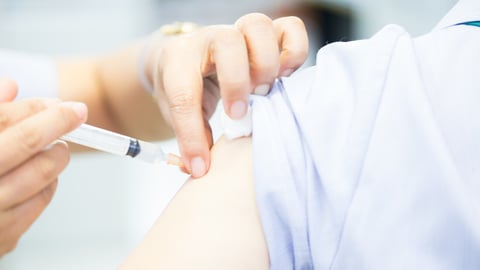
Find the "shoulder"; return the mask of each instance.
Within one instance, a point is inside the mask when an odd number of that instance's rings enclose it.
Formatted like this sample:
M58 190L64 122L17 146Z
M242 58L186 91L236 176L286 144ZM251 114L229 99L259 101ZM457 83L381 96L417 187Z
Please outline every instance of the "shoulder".
M336 42L325 46L318 51L316 62L317 74L326 72L347 73L354 75L350 71L355 70L359 74L363 74L368 71L385 69L388 65L392 54L396 51L398 42L403 39L411 40L411 37L405 29L397 25L387 25L372 37L368 39L346 42Z

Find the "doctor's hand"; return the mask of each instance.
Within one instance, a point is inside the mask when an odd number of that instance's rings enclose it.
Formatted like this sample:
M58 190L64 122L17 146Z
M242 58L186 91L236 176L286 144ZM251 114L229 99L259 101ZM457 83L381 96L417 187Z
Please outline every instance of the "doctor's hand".
M58 175L65 167L69 160L69 153L66 144L60 142L52 143L62 135L72 130L86 120L87 112L85 105L78 103L62 103L58 100L38 99L19 101L12 101L16 96L17 88L14 82L7 80L0 80L0 145L3 149L0 158L0 256L12 250L20 237L30 226L51 200L56 188Z
M149 51L147 57L146 69L147 79L152 83L157 101L164 117L174 129L186 169L195 177L199 177L207 173L210 163L209 149L212 144L212 135L208 121L215 110L218 100L222 98L226 114L233 119L241 119L247 112L249 94L266 95L277 77L289 75L304 63L308 53L308 41L305 27L302 21L295 17L286 17L273 20L262 14L250 14L240 18L234 25L217 25L201 28L188 34L180 35L165 39L159 39Z

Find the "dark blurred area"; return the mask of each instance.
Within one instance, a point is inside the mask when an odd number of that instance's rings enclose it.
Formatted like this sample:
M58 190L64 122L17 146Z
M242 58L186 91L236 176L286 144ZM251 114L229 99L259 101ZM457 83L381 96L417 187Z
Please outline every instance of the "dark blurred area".
M288 16L296 16L302 19L306 26L308 34L310 54L304 66L309 66L315 64L315 56L318 49L327 44L338 41L347 41L353 39L353 17L352 12L349 8L345 6L319 2L307 2L302 1L298 2L294 2L274 7L266 13L273 18Z
M298 3L287 4L275 8L267 13L273 18L285 16L296 16L302 19L306 25L310 40L311 50L315 51L327 44L338 41L347 41L352 39L353 33L353 17L352 12L348 7L337 5L324 3L310 2L300 2Z

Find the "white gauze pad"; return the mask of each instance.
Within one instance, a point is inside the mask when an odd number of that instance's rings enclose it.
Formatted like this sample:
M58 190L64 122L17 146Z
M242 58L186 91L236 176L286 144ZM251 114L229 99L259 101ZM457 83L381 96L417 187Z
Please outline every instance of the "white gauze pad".
M230 118L225 112L226 111L222 110L220 118L224 133L224 137L230 140L241 137L248 136L252 133L252 123L251 110L249 105L246 115L243 118L235 120Z

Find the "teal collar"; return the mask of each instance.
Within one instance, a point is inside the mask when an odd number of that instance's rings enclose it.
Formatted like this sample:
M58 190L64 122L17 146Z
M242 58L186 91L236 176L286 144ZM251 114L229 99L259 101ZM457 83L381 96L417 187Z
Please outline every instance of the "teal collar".
M480 21L468 21L470 22L465 22L457 24L458 25L464 25L473 26L480 27Z

